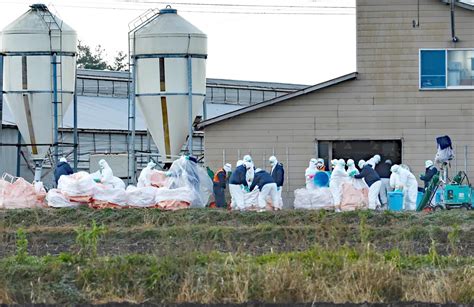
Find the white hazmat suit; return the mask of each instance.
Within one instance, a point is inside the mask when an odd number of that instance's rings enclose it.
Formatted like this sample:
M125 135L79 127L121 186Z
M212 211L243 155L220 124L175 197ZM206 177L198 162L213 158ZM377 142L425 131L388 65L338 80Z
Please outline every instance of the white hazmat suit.
M110 167L107 162L103 159L101 159L98 164L99 164L100 170L100 183L101 183L106 186L113 188L113 180L114 178L112 169Z
M238 184L229 184L229 190L231 197L231 201L232 209L237 210L243 210L245 206L244 205L244 192L242 186ZM238 160L236 166L236 168L244 164L244 160Z
M255 172L253 160L251 156L249 155L245 155L243 159L243 162L247 164L245 165L250 165L250 167L248 169L247 167L246 180L249 187L253 181Z
M371 165L373 169L374 168L375 170L375 166L380 163L381 159L380 155L375 155L370 159L366 162L366 163Z
M399 189L403 190L404 198L404 210L412 210L412 211L416 210L416 203L418 191L418 183L415 176L409 171L402 167L398 165L394 165L391 169L392 173L398 174L399 178Z
M151 179L152 171L156 165L153 161L150 161L144 169L142 170L138 179L137 186L139 188L150 186L151 186Z
M273 203L273 206L276 208L281 209L283 208L282 191L283 186L278 187L277 185L277 203ZM275 169L279 162L275 156L271 156L269 159L269 162L272 167L272 169L270 173L272 176Z
M315 175L317 171L316 164L317 164L317 160L313 158L314 159L311 159L309 163L309 167L306 169L305 174L306 185L306 189L311 190L315 189L314 178Z
M344 183L350 182L349 181L349 177L346 172L345 167L346 163L343 159L339 159L336 163L334 168L331 174L329 188L333 197L334 205L339 206L341 201L342 185Z

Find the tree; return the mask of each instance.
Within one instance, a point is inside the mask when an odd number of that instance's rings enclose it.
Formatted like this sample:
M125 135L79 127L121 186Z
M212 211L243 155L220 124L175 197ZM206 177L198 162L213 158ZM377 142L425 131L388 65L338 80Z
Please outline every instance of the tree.
M86 45L79 41L78 44L78 55L77 64L78 68L89 69L104 70L108 68L108 66L106 62L103 58L104 51L100 45L96 46L94 52L92 52L90 46Z
M114 58L114 61L112 65L108 65L108 69L114 71L121 71L128 70L128 57L126 53L120 50Z

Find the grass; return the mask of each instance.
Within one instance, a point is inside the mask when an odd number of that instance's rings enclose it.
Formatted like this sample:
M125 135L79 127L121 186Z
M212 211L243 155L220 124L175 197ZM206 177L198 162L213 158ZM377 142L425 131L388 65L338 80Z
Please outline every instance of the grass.
M0 211L0 303L31 303L64 304L121 302L144 303L172 303L191 302L220 304L224 303L267 302L287 303L300 302L405 302L416 301L440 303L452 302L474 304L474 213L457 211L423 214L361 211L344 213L289 211L273 213L238 213L215 210L189 210L177 212L163 212L156 210L93 210L82 208L78 210L20 210Z
M31 257L20 263L11 257L0 260L0 270L5 273L0 276L0 293L4 293L0 300L6 303L93 303L109 301L150 302L158 303L163 302L238 303L258 301L286 303L295 302L389 302L412 301L474 303L474 293L471 286L474 281L473 257L439 256L435 259L430 255L404 256L395 249L384 253L347 248L332 250L321 248L313 248L303 252L277 253L256 256L241 254L227 254L215 252L206 254L194 253L177 257L158 257L151 255L134 255L92 258L86 259L70 254L63 254L59 256Z

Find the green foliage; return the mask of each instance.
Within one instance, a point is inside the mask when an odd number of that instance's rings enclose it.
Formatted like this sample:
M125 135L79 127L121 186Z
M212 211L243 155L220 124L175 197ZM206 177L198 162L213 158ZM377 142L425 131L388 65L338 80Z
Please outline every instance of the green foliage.
M98 226L93 219L90 230L82 225L79 228L75 229L76 235L76 242L80 248L78 254L82 257L97 257L97 249L98 241L104 236L107 231L105 225Z
M460 228L458 224L454 224L451 231L448 234L448 239L451 251L451 253L456 254L458 253L458 246L460 242L460 236L461 232Z
M93 51L90 46L89 46L80 41L79 40L77 48L78 50L77 67L84 69L106 70L106 69L114 71L123 71L128 69L128 57L126 53L122 51L117 52L117 53L113 59L113 63L109 65L105 59L105 49L102 48L101 45L97 45Z
M28 241L26 237L26 234L23 228L19 228L17 231L16 236L16 253L15 258L17 262L22 263L26 261L28 257Z
M359 229L360 241L363 246L367 246L369 243L369 237L370 231L367 225L367 214L365 211L361 211L360 213L359 211Z
M93 52L90 47L86 45L79 41L77 47L78 51L77 66L78 68L87 69L105 70L108 66L104 58L105 51L100 45L96 46Z
M126 53L122 51L119 51L114 58L112 65L108 65L107 69L114 71L123 71L128 70L128 57Z

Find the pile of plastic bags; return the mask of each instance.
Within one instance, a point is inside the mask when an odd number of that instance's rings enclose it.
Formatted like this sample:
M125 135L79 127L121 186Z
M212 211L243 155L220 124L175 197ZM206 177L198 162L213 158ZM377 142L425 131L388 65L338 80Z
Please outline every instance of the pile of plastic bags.
M177 210L191 207L196 208L201 208L206 206L212 193L212 182L204 169L186 157L182 157L174 162L167 173L152 169L155 165L150 163L141 173L138 186L128 186L125 190L125 185L121 179L113 176L112 172L107 170L107 180L104 181L103 170L91 174L80 172L67 176L63 176L59 179L58 188L50 190L46 197L48 206L57 208L66 207L75 207L81 205L87 205L95 209L108 208L159 208L165 210Z
M7 174L4 174L0 180L0 208L5 209L37 208L45 206L45 202L46 192L41 182L33 184L29 183L22 178L17 178Z
M294 209L318 210L322 209L326 210L349 211L360 209L364 209L368 207L368 187L363 180L352 178L358 172L354 165L354 161L348 160L346 171L346 163L343 159L331 161L334 168L330 176L329 183L329 187L325 186L321 186L316 181L317 175L320 171L313 167L310 161L310 166L306 171L306 180L307 180L305 188L295 190L294 194L295 196L294 205ZM311 178L315 182L308 182L308 170L313 171Z

